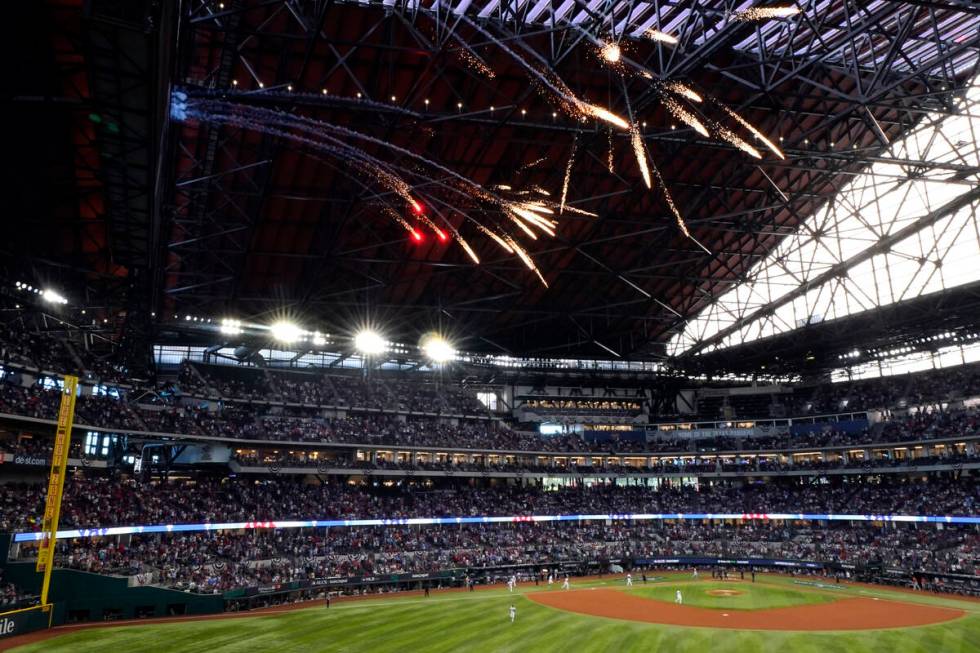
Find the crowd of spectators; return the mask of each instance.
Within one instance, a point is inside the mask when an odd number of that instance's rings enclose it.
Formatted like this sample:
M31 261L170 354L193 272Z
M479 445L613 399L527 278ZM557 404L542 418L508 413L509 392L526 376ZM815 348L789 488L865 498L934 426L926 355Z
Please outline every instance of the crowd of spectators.
M758 393L720 394L716 392L699 393L697 406L699 419L741 419L835 414L858 411L904 409L944 403L952 400L980 396L980 365L974 364L910 374L860 380L797 386L791 392L760 388Z
M602 441L587 440L576 434L544 436L534 432L517 430L491 419L453 419L389 413L350 413L344 417L292 417L268 412L267 408L243 403L213 404L131 403L109 395L83 395L76 401L76 422L109 430L118 429L303 443L340 443L369 445L450 447L506 451L538 451L558 453L591 452L597 453L706 454L742 451L841 446L880 443L899 443L980 435L980 413L974 410L923 412L882 422L858 433L836 430L832 424L816 425L811 432L740 438L725 436L694 438L619 439ZM59 389L38 382L26 387L19 384L15 374L0 382L0 412L54 420L61 398Z
M262 529L133 536L126 545L117 537L89 538L60 542L56 552L58 565L98 573L141 576L141 581L200 592L220 592L235 588L338 576L432 572L450 569L465 569L467 573L489 568L517 565L547 566L576 561L637 560L680 556L815 561L861 566L878 565L902 570L975 575L980 569L980 535L970 528L903 525L892 528L874 524L821 525L786 522L618 522L476 524L419 527L397 526L332 529ZM35 547L22 545L19 556L29 559L36 554Z
M968 476L959 481L934 478L928 483L900 477L879 483L863 482L863 476L835 485L812 483L738 483L675 487L664 484L659 487L606 485L576 486L548 490L536 485L448 486L434 490L424 484L401 483L391 487L334 483L316 483L275 475L257 480L240 477L206 477L158 483L114 476L78 474L67 479L60 521L64 527L94 528L127 525L260 521L294 519L352 519L384 516L390 518L499 515L712 512L745 513L822 513L974 515L980 505L980 485ZM44 483L0 484L0 530L33 530L43 515Z

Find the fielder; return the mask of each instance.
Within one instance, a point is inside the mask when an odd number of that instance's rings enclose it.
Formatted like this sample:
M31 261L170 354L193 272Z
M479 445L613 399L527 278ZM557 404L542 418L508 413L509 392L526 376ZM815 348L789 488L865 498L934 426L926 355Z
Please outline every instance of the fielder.
M678 589L676 592L675 599L675 603L679 605L683 605L683 600L681 590Z
M512 604L509 609L510 622L514 624L516 617L516 607Z
M549 573L548 576L547 582L549 587L552 586L554 578L552 573Z
M693 580L698 580L699 576L699 573L697 568L695 567L693 570L693 572L692 576Z
M569 577L566 575L563 582L562 587L563 590L569 590L570 586Z
M633 586L633 582L631 574L627 574L626 577L626 585L627 587L631 587Z
M507 584L509 592L513 593L514 589L514 582L515 582L513 577L512 577L508 579Z

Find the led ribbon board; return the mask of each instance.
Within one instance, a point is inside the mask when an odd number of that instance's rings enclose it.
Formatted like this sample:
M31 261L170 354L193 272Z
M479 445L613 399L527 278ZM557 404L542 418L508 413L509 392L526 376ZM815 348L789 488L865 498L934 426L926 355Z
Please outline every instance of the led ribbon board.
M256 529L333 528L373 526L486 524L495 523L583 522L614 520L618 521L709 520L784 520L807 521L888 522L959 524L980 525L980 516L889 515L877 514L748 513L615 513L611 514L492 516L410 518L374 518L360 519L262 521L215 523L150 525L64 530L57 531L57 539L68 539L120 535ZM14 535L14 542L41 541L44 536L44 532L19 532Z

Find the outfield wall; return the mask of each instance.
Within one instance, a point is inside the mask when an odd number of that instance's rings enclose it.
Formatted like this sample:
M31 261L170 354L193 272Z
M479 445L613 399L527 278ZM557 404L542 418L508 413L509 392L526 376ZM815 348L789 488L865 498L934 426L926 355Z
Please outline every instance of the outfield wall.
M221 595L205 595L151 586L130 586L128 577L110 576L75 570L57 568L53 570L49 599L55 607L52 621L54 625L76 621L92 621L219 613L225 609ZM33 562L14 563L4 562L4 578L27 592L39 592L44 574L37 573ZM2 535L2 539L9 541L9 535Z

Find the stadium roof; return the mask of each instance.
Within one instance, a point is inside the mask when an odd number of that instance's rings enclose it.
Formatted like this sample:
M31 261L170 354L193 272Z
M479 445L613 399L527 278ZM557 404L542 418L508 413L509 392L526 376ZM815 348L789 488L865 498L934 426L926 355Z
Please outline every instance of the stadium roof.
M897 263L976 251L976 107L963 104L980 62L980 11L973 2L805 0L798 15L755 21L741 12L776 2L459 1L387 2L189 1L178 17L168 3L92 3L84 19L77 3L66 0L27 10L53 19L48 42L21 44L44 55L18 74L47 81L47 88L21 93L25 141L47 140L75 170L59 170L35 152L26 158L50 183L21 179L43 202L24 202L25 232L10 243L9 255L48 279L82 271L87 298L145 341L175 316L202 315L265 323L283 314L324 332L345 333L371 321L406 343L434 328L453 333L466 350L520 355L658 358L670 351L729 366L736 357L711 348L740 342L968 281L964 265L929 274L900 272ZM463 207L448 207L446 183L420 157L485 188L544 189L556 203L567 183L567 206L597 215L563 212L554 238L520 239L542 279L475 227ZM400 215L427 236L422 243L383 211L392 193L364 175L360 160L378 161L416 183L424 174L444 231L458 230L481 261L477 266L458 242L442 242L407 210ZM651 190L644 183L631 133L594 117L582 121L548 84L633 121L656 168ZM334 149L297 139L295 122L276 128L277 115L317 121L312 130L345 128L371 137L352 159L348 138ZM664 84L678 81L707 99L683 105L714 135L738 132L741 139L704 137L665 99ZM169 118L174 89L211 111L233 103L237 122ZM977 322L966 300L946 303L943 325ZM600 47L618 42L623 62L611 67ZM782 159L726 108L772 139ZM888 269L892 285L869 288L868 277ZM72 177L71 190L45 196L44 189ZM949 130L964 121L974 131L965 139ZM665 189L691 232L679 228ZM784 341L778 349L796 357L799 345ZM652 38L649 30L676 37L677 44ZM841 330L841 348L858 335Z

